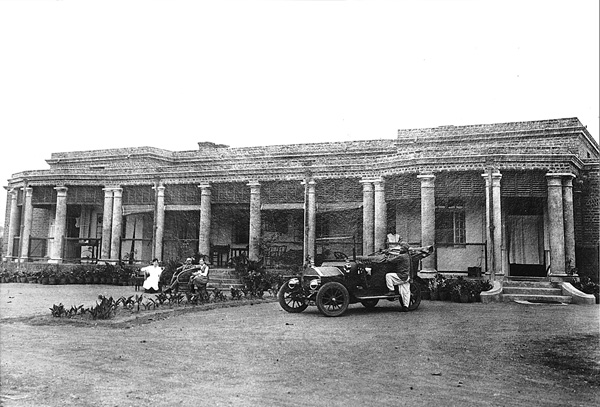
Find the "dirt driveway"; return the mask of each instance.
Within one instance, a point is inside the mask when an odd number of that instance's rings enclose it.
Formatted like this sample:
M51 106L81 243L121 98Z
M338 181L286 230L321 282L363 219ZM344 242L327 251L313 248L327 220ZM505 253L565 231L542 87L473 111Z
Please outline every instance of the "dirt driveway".
M600 404L599 306L494 304L461 304L425 301L416 312L400 313L394 304L386 302L370 312L355 304L344 317L323 318L313 306L301 314L287 314L274 302L204 311L199 309L165 318L142 313L148 317L117 324L60 324L50 317L7 318L5 311L6 291L0 286L0 357L0 400L4 406L163 406L167 405L256 406L351 406L404 405L441 406L594 406Z

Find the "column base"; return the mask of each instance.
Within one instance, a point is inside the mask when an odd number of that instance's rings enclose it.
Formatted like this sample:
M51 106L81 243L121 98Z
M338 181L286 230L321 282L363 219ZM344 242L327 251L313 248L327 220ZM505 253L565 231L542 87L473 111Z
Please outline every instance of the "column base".
M575 279L573 275L569 275L565 273L559 273L561 274L555 273L557 274L552 274L548 275L550 282L572 282L577 280Z
M59 264L63 262L63 259L57 258L52 258L48 260L48 263L51 264Z
M417 276L423 279L432 279L436 277L438 273L437 270L433 269L425 269L418 271Z

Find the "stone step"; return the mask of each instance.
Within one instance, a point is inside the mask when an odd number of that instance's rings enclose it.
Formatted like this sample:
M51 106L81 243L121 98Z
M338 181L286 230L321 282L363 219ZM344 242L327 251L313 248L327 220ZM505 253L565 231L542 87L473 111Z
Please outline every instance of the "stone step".
M549 295L558 296L562 295L562 289L558 288L539 287L521 286L503 286L503 294L518 294L541 295Z
M521 294L501 294L501 300L504 302L513 302L518 300L525 301L539 302L556 303L571 303L573 298L569 296L555 295L543 295Z
M525 287L548 288L556 288L556 285L554 283L547 281L541 281L511 280L505 280L503 283L503 287Z

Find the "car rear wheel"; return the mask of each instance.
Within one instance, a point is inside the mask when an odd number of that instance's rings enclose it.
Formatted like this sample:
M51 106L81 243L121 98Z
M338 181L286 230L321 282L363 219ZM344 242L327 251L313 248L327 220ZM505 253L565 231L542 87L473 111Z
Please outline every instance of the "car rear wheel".
M415 283L410 283L410 288L411 292L409 304L408 309L410 311L416 310L419 306L421 301L421 288L419 284Z
M345 286L337 282L330 282L323 285L319 290L316 297L316 303L319 310L323 315L333 317L342 315L348 307L349 303L349 294Z
M298 289L295 290L290 288L287 284L283 284L278 293L278 300L281 307L286 311L290 313L299 313L303 311L308 307L308 303L302 295L300 290Z
M363 306L368 309L372 309L373 308L378 304L379 300L377 299L372 299L368 300L364 300L360 301Z

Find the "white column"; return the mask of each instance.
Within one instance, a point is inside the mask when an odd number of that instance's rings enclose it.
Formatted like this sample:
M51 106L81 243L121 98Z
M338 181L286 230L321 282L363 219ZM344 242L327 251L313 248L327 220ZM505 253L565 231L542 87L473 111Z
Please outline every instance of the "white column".
M198 250L199 254L206 256L210 256L210 244L211 222L211 188L210 184L203 184L198 186L201 188L201 203L199 233L199 243Z
M308 183L307 198L307 228L306 233L307 245L306 243L307 251L305 254L305 260L308 255L314 263L315 257L316 233L316 186L314 180L310 180Z
M435 245L435 175L431 174L422 174L417 176L421 183L421 246ZM436 254L437 250L434 250L433 254L423 259L421 263L422 269L419 275L425 278L431 278L436 272Z
M111 261L118 261L120 256L121 237L122 231L122 188L115 188L113 191L113 204L112 219L111 242L111 246L110 257Z
M261 212L260 205L261 207L260 190L260 183L256 182L251 182L247 184L251 188L250 195L249 243L249 253L248 258L252 261L258 261L260 254L261 224Z
M155 187L157 192L156 196L155 209L155 218L154 223L155 231L154 252L153 257L159 259L159 261L162 261L162 256L164 233L165 205L165 188L162 184Z
M563 202L565 239L565 254L567 270L568 271L572 268L576 268L575 243L574 221L573 186L573 181L574 175L570 174L565 176L562 181Z
M105 194L104 199L102 233L101 251L100 258L101 260L106 261L110 259L111 244L112 226L113 198L113 188L103 188Z
M363 238L362 236L363 244L363 255L368 255L374 252L374 200L373 181L369 180L361 180L360 182L363 186Z
M548 202L549 224L550 256L550 276L566 276L565 251L565 238L564 217L562 187L562 176L565 174L554 174L550 173L546 174L548 187Z
M30 187L26 187L24 190L24 215L23 228L20 239L21 246L20 261L23 262L28 260L30 238L33 219L32 193L33 189Z
M495 171L494 172L482 174L485 180L486 186L486 231L487 253L488 262L486 266L486 273L493 282L497 278L503 278L505 271L505 263L502 256L503 232L500 183L502 176L499 172Z
M51 256L49 262L52 263L58 263L62 262L64 249L67 217L67 194L68 188L63 186L53 188L57 191L55 221L54 232Z
M14 239L17 234L19 227L19 222L18 201L17 203L18 195L18 190L15 188L11 188L8 192L11 198L10 201L10 210L8 230L7 241L7 248L6 259L12 259L18 256L13 256L14 246Z
M385 199L385 184L383 179L374 180L374 250L376 251L386 248L387 234L387 207Z

